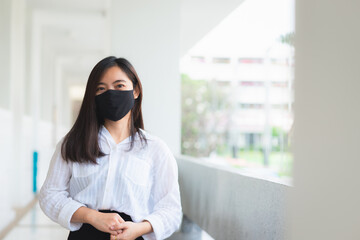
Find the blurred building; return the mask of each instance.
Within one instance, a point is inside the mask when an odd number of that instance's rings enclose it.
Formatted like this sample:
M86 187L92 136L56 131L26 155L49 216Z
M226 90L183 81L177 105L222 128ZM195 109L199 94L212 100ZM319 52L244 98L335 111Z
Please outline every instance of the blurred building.
M289 58L283 58L241 57L193 56L189 54L183 57L181 63L181 72L188 75L192 79L207 80L215 84L219 88L225 88L228 92L228 97L232 104L230 119L230 131L236 138L236 142L232 142L239 148L260 148L264 145L262 139L267 127L277 127L281 129L285 132L289 132L293 122L293 114L292 110L293 98L293 56L291 56L291 49L288 47L289 54ZM225 126L219 126L220 129Z

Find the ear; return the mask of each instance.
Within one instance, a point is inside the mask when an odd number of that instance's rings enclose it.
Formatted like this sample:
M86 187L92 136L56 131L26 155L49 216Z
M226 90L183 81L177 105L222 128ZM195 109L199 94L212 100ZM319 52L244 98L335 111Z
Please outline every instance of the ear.
M136 87L133 92L134 96L134 99L137 99L139 95L139 91L137 87Z

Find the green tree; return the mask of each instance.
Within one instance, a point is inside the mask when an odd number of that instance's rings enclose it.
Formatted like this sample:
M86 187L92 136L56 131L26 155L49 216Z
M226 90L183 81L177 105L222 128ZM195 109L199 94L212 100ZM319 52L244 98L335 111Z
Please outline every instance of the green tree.
M182 106L182 133L181 148L182 154L198 157L208 157L211 152L216 151L217 147L225 143L226 129L227 121L228 121L226 112L229 105L226 92L227 86L222 86L216 81L198 80L194 80L183 74L181 75L182 85L182 96L181 100Z
M295 42L295 33L293 32L291 32L280 36L280 41L283 43L287 44L291 46L294 46Z

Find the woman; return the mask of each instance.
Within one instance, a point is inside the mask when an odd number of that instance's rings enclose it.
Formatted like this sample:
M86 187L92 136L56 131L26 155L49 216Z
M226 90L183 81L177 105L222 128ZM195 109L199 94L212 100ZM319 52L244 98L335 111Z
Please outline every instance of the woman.
M179 228L182 216L176 161L164 141L144 130L141 108L142 94L142 86L137 74L132 65L124 58L107 57L99 62L93 69L89 76L83 101L77 120L67 135L60 140L51 161L47 177L40 191L39 200L41 208L48 217L70 230L68 240L85 240L119 239L123 240L142 239L163 239L168 237Z

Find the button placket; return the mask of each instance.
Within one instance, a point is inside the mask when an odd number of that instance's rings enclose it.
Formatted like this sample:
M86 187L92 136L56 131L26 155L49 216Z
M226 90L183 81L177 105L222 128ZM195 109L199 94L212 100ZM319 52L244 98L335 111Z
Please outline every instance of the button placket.
M107 175L106 181L104 194L102 206L103 209L108 208L111 202L111 195L109 191L109 189L113 181L114 174L113 173L114 166L114 162L113 158L115 157L116 159L117 150L116 146L113 146L111 149L109 156L108 172Z

